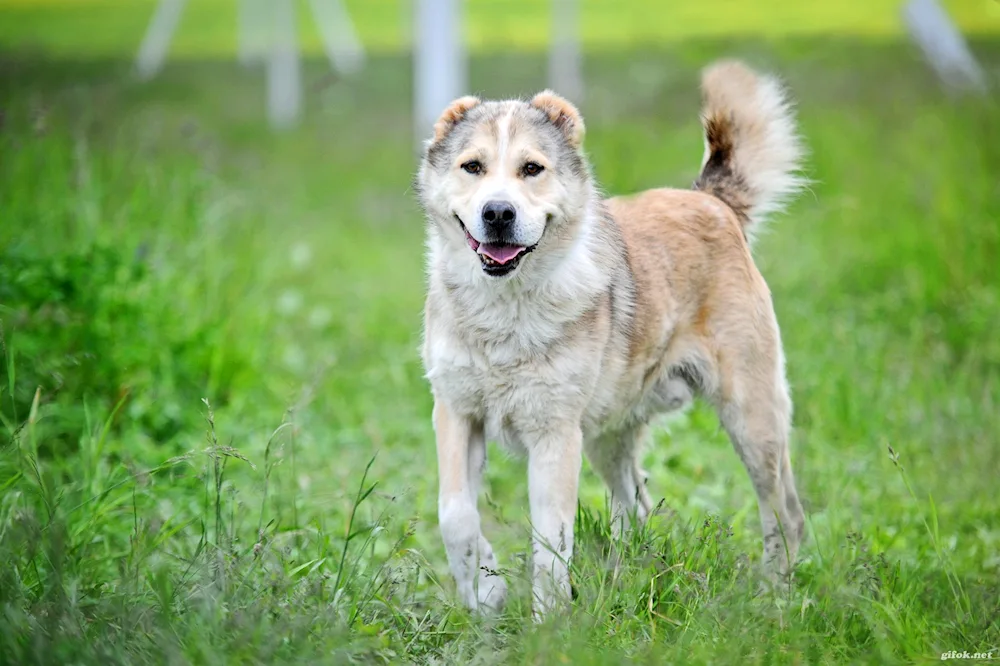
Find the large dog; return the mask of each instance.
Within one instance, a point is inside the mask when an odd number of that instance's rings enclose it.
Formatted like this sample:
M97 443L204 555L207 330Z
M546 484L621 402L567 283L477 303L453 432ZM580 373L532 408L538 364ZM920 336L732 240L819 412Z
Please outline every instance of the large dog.
M534 610L538 616L570 593L567 564L572 554L579 476L584 452L610 488L614 521L620 531L652 510L639 460L647 422L657 414L682 407L698 394L715 406L758 494L766 570L773 579L788 575L802 536L805 521L794 483L788 448L791 408L779 331L767 286L751 258L749 239L767 213L773 212L803 184L798 174L802 153L788 99L778 82L735 62L719 62L702 73L706 154L693 190L655 189L627 198L602 198L582 150L584 122L574 105L548 90L527 101L483 101L469 96L453 101L436 123L415 182L428 219L428 287L423 358L435 401L433 416L439 465L439 521L447 555L462 601L472 609L498 609L507 595L492 547L481 532L477 502L488 439L527 455L533 544Z

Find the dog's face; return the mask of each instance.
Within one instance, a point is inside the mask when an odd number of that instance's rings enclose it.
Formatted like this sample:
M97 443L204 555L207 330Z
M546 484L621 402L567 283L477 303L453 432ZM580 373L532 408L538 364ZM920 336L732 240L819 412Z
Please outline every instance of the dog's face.
M483 102L469 96L452 102L435 125L435 135L428 144L417 180L422 204L436 228L438 240L450 251L449 260L470 265L492 279L513 275L532 252L544 253L565 240L568 230L582 215L592 187L587 166L581 152L583 121L575 107L551 92L543 92L530 101Z

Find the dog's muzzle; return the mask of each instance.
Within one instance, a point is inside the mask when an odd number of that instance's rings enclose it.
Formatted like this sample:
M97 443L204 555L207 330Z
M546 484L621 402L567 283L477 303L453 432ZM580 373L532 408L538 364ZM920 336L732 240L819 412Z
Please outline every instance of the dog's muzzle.
M454 216L464 233L470 247L480 259L483 271L489 275L499 277L509 274L515 270L523 258L535 249L536 245L528 246L499 242L481 242L473 237L460 217L456 213Z

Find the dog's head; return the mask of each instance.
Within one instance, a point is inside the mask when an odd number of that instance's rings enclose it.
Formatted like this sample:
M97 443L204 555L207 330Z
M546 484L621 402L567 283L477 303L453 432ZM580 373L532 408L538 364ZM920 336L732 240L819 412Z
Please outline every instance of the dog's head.
M452 102L436 123L416 181L422 203L433 225L432 235L450 251L449 258L493 278L513 275L533 251L539 256L567 242L591 202L593 187L581 146L585 126L577 109L568 101L547 90L529 101L484 101L468 96Z

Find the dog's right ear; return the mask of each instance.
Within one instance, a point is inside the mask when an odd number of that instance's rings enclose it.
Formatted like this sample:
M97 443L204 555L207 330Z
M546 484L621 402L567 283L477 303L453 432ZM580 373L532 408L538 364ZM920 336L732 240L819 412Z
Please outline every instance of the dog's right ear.
M432 142L435 143L439 142L448 135L455 125L462 120L465 115L472 109L481 103L477 97L471 96L465 96L455 100L448 106L434 125L434 136Z

